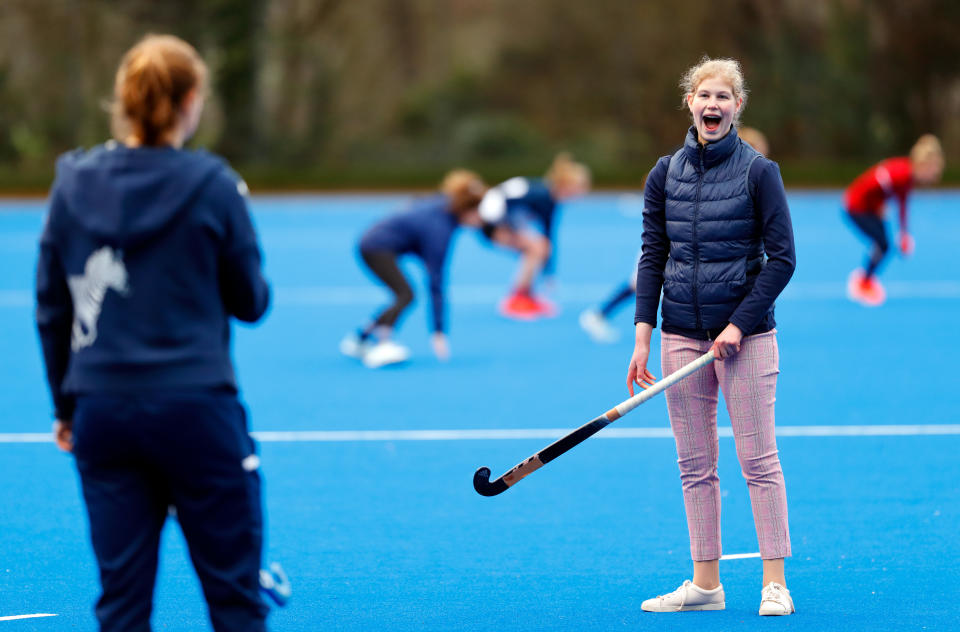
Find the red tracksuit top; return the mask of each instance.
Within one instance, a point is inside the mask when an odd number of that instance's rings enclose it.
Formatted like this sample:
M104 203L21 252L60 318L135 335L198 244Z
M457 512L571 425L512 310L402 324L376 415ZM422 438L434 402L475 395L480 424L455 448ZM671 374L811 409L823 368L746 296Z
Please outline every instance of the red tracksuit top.
M899 203L901 227L906 227L906 199L913 186L912 169L910 161L907 157L897 157L885 160L872 167L857 178L847 189L845 195L845 207L852 214L872 214L882 219L885 199L896 197Z

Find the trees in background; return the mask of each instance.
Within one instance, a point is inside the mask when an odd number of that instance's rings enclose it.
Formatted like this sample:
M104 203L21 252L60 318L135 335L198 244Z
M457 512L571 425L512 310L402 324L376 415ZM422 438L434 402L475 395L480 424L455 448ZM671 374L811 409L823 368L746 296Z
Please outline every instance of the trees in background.
M743 120L767 132L778 161L814 163L862 162L905 150L919 134L932 130L944 139L949 159L960 159L960 37L960 4L949 0L788 0L642 1L596 0L317 0L5 0L0 5L0 166L49 169L53 156L67 148L99 142L109 134L103 102L109 99L115 67L123 52L146 32L173 32L196 44L212 67L212 93L200 141L241 165L293 169L355 166L376 174L386 169L440 171L454 163L543 165L556 149L569 148L597 167L599 174L643 168L676 145L687 120L677 85L681 73L703 55L736 57L743 62L752 96Z

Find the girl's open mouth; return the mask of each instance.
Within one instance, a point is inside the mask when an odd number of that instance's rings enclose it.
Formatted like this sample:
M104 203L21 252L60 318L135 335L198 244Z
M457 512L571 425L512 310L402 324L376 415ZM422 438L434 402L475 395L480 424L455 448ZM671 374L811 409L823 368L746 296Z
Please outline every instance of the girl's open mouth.
M703 121L705 130L710 132L717 131L719 128L722 120L720 116L712 115L703 115Z

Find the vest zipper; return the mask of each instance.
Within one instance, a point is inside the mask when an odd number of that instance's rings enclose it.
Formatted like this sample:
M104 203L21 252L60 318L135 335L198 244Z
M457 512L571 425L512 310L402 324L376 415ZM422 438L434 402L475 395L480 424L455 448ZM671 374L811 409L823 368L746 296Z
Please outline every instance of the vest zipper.
M693 217L693 235L694 255L693 278L693 298L696 320L696 329L702 329L702 319L698 296L698 278L699 256L698 225L699 210L701 199L701 192L704 175L704 148L701 144L699 147L699 164L700 168L698 176L697 189Z

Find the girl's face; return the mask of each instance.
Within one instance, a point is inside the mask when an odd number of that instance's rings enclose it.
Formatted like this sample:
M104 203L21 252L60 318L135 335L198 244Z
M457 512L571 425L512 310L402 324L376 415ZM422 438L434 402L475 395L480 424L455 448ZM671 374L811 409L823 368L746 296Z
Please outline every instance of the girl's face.
M179 124L179 146L188 141L193 135L198 127L204 106L205 100L203 95L197 88L193 88L185 97L181 112Z
M742 104L742 98L735 98L732 86L723 79L716 77L711 77L702 81L693 93L687 95L687 103L692 115L694 123L698 133L698 139L701 144L718 141L729 133L735 116Z
M590 187L589 180L585 175L577 175L567 178L564 182L555 184L552 192L555 198L560 201L584 195L589 192Z
M922 185L932 185L937 183L941 178L944 166L943 161L938 159L932 159L913 164L913 178L916 183Z

